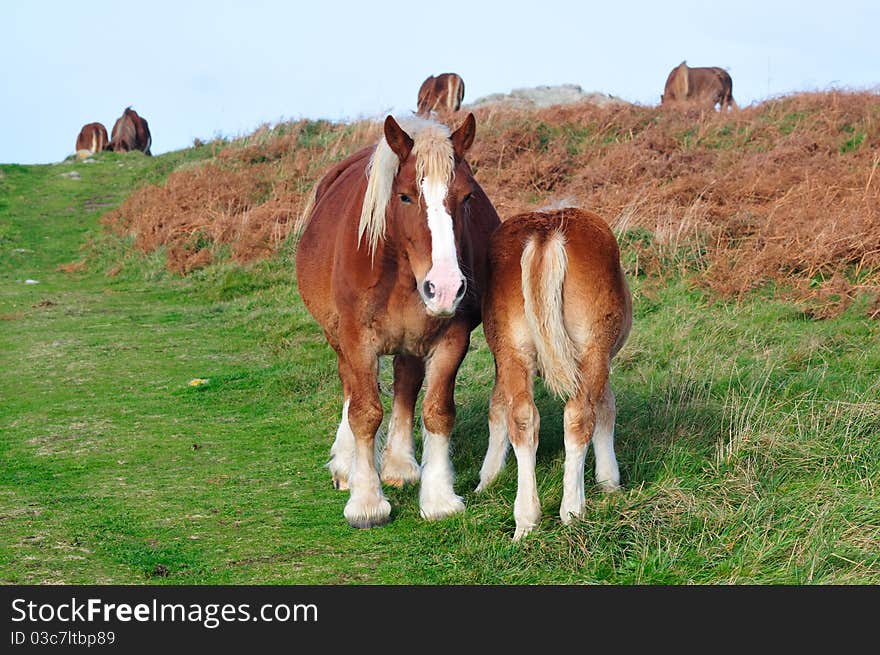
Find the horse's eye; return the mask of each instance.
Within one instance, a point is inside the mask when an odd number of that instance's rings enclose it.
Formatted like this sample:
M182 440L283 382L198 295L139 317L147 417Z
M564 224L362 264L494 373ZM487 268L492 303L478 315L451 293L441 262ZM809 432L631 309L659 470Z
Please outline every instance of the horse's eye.
M409 204L413 201L412 200L410 196L406 194L400 194L399 198L402 203Z
M473 194L472 193L468 193L463 199L462 202L464 203L468 203L471 199Z

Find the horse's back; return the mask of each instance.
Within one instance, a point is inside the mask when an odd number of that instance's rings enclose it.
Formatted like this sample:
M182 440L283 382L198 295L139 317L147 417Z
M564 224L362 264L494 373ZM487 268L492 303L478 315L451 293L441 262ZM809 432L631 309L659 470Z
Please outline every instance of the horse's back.
M336 323L337 315L333 295L333 275L341 259L351 266L351 256L355 252L345 252L346 244L352 249L356 244L356 230L366 183L366 169L373 148L369 147L357 152L330 168L316 185L314 200L297 247L296 260L296 273L300 294L306 306L326 331Z

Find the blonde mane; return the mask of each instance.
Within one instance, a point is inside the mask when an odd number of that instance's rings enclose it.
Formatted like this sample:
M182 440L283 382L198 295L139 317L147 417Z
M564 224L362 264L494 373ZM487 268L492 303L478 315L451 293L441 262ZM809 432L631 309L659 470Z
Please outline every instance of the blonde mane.
M386 209L391 196L393 181L398 172L400 162L383 137L378 143L367 167L368 184L364 198L358 232L358 248L365 236L370 254L374 256L380 240L385 238L386 224ZM454 168L454 154L448 127L435 121L413 116L398 121L399 125L414 141L412 153L416 158L416 175L420 194L422 180L437 181L446 186L450 183Z

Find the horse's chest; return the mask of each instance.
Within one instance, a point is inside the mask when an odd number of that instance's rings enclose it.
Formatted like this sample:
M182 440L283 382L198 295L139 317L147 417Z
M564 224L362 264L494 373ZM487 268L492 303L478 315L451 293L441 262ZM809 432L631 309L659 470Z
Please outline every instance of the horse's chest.
M382 311L372 315L369 319L377 349L381 354L402 353L426 356L441 337L445 328L445 322L429 317L421 303L403 302L396 303L391 302Z
M404 353L425 356L430 352L442 333L443 329L436 321L428 319L423 309L421 315L398 315L398 319L386 333L389 337L384 345L386 350L397 353Z

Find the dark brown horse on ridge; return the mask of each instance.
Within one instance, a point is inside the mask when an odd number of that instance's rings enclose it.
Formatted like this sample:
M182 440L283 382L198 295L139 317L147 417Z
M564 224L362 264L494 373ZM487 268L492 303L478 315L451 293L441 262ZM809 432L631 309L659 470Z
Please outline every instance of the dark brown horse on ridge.
M422 84L418 92L417 107L417 114L421 116L429 116L432 112L445 113L451 113L459 110L464 96L465 90L463 79L457 73L444 73L437 76L429 76Z
M514 507L517 540L535 528L541 513L535 476L540 417L533 399L533 377L538 371L548 388L565 401L564 424L565 464L560 515L564 523L584 513L584 469L586 450L592 438L597 483L605 492L619 489L620 476L613 445L615 399L609 383L610 361L627 340L632 320L631 296L620 263L618 245L611 230L599 216L582 210L570 208L548 213L523 214L506 220L490 239L490 279L484 300L484 331L495 359L496 379L489 408L489 445L481 470L478 491L486 489L503 467L509 441L517 458L518 486Z
M110 143L106 149L118 152L127 152L135 150L142 150L146 156L151 156L151 135L147 121L134 110L129 107L124 110L122 116L116 121L112 130Z
M376 146L364 149L331 168L316 187L311 206L302 214L305 226L296 254L296 272L300 295L337 355L343 398L342 414L328 465L336 488L351 490L343 515L352 526L365 528L387 523L391 511L380 482L397 486L420 480L420 512L425 519L438 519L465 509L461 498L453 491L453 471L449 450L455 414L454 385L457 372L468 348L471 331L480 324L489 235L500 223L495 209L475 179L464 157L475 136L475 118L471 114L455 132L437 122L414 117L400 124L390 116L385 120L383 137ZM394 355L393 405L380 473L374 460L375 438L384 414L378 391L378 360L381 355ZM416 463L412 433L415 402L424 380L426 384L422 419L423 440L422 467Z

